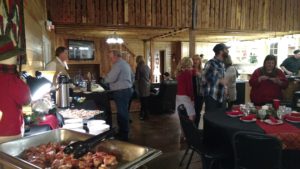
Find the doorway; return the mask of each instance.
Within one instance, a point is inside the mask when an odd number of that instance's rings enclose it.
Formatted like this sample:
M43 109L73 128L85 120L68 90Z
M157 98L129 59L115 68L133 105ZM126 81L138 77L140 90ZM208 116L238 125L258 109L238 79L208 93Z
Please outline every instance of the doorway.
M161 73L160 78L160 82L164 81L163 80L163 74L165 71L165 52L166 54L165 50L160 50L159 53L160 65L160 69L159 69Z

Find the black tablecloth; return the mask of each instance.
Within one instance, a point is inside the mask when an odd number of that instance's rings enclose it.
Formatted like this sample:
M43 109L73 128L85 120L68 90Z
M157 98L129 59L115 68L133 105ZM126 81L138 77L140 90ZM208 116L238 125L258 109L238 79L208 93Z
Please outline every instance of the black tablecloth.
M221 149L227 153L230 157L229 162L229 166L233 167L234 158L233 157L233 151L232 142L233 136L236 132L241 131L264 133L264 131L255 123L246 123L241 121L237 118L233 118L228 116L223 112L209 112L205 113L204 118L204 141L206 145L211 146L217 147ZM300 169L300 151L296 150L283 150L283 164L285 169ZM300 124L291 124L299 128L300 128Z
M74 104L74 108L72 105L71 108L72 109L78 109L93 110L99 110L99 106L97 106L94 100L85 100L84 102L80 103L78 103L74 101L72 104L73 106Z
M96 105L96 109L104 111L106 123L112 126L112 115L110 103L110 91L103 91L105 92L101 92L83 93L84 92L77 93L73 92L72 97L85 97L87 101L89 100L93 100ZM96 110L91 108L95 108L94 107L87 105L83 105L78 104L77 107L75 104L75 108L85 107L82 109L92 110Z

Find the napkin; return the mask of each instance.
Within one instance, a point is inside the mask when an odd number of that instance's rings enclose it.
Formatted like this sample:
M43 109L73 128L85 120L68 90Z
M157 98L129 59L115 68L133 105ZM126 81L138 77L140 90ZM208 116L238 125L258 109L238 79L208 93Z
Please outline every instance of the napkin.
M279 121L277 119L271 116L269 118L272 123L277 123Z
M233 111L227 112L228 115L238 115L243 114L243 112L235 110Z
M255 114L250 114L250 115L242 117L241 116L241 120L251 120L257 117L256 116Z

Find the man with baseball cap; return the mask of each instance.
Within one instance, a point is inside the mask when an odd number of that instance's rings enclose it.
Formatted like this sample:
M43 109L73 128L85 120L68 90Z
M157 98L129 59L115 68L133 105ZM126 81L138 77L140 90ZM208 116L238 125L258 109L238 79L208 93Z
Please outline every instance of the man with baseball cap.
M30 91L28 86L19 78L17 70L17 55L20 55L24 53L24 49L21 49L16 46L8 36L0 36L0 89L0 143L8 141L22 137L22 129L24 129L23 124L22 106L30 102Z
M204 70L203 68L202 85L202 89L204 97L205 103L205 112L209 112L214 111L225 108L224 101L224 96L226 92L227 88L226 86L226 82L224 78L225 68L223 63L224 59L228 57L229 51L229 47L222 43L221 43L214 46L213 50L215 54L214 58L208 61L205 65Z

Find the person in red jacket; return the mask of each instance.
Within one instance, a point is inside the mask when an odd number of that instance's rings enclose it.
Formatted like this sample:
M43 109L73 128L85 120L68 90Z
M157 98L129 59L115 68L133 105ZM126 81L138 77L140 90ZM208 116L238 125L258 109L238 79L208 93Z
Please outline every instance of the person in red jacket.
M22 136L23 117L22 112L22 106L30 102L30 92L29 88L19 77L17 72L16 65L17 61L16 56L8 57L6 52L6 54L0 54L0 143L8 141L19 138Z
M195 110L193 100L194 100L193 89L193 83L192 79L194 74L194 72L192 68L193 64L192 59L187 57L182 58L182 59L177 67L177 71L176 75L177 85L176 105L176 113L177 111L177 107L182 104L185 106L189 117L192 120L194 120L195 116Z
M288 83L288 81L282 71L276 67L277 62L275 61L277 60L276 56L272 55L267 55L264 61L263 67L261 67L255 70L251 77L249 82L251 87L252 87L251 90L250 94L251 100L254 104L259 106L263 105L267 103L272 103L274 98L275 99L281 99L282 97L282 92L281 90L287 87Z

